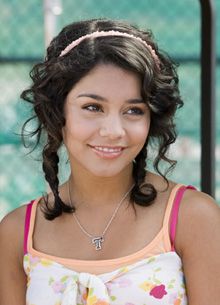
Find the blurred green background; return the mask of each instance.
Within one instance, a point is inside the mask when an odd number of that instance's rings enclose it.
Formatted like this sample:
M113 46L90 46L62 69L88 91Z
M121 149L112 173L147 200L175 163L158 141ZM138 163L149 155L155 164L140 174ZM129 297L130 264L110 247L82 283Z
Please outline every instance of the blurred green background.
M195 185L200 190L200 20L200 3L196 0L185 0L181 1L171 0L141 0L137 1L131 0L62 0L53 0L53 11L56 15L56 26L54 34L58 33L63 26L74 21L90 18L103 17L125 20L144 28L151 29L160 47L169 53L173 59L179 63L180 88L185 105L177 114L176 122L179 135L179 139L172 147L170 153L172 157L178 160L178 165L169 178L183 183ZM0 37L0 103L1 107L0 116L0 218L12 209L41 195L46 189L41 167L39 151L27 156L27 150L22 147L20 137L15 134L20 132L22 124L30 115L30 108L19 98L20 92L30 84L29 72L34 63L42 59L45 51L45 30L44 21L45 7L41 0L1 0L0 5L1 26ZM217 97L216 152L217 161L216 172L216 198L220 203L220 107L219 103L220 93L220 40L217 36L217 54L216 93ZM64 166L60 176L61 182L68 176L68 166ZM215 0L215 13L220 12L220 0ZM220 32L220 21L217 15L216 22L216 33ZM65 154L62 153L63 164L65 164Z

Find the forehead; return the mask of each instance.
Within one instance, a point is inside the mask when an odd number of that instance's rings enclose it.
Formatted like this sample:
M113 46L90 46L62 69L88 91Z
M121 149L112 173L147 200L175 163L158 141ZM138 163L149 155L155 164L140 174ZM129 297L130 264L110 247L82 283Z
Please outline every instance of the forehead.
M74 97L84 93L90 93L100 95L105 97L106 99L111 98L124 99L137 98L141 96L141 78L135 73L121 68L115 65L111 64L99 64L94 68L73 87L69 94Z

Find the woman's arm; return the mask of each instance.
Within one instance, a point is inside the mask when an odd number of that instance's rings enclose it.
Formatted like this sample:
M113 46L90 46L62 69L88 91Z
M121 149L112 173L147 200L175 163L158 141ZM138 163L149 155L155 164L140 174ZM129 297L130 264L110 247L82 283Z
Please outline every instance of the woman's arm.
M5 217L0 224L0 305L25 305L26 281L26 276L23 269L23 239L24 221L25 207L21 207L12 212Z
M179 219L175 244L177 252L182 258L186 284L189 305L219 305L220 303L220 208L211 197L203 193L189 190L186 193L180 207Z

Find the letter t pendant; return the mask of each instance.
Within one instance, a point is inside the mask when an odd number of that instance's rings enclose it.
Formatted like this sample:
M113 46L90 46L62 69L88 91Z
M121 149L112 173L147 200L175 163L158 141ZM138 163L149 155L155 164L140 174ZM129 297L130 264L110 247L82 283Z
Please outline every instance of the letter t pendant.
M92 243L95 244L95 249L97 250L101 250L102 248L102 243L104 242L104 238L102 236L100 237L96 237L92 239Z

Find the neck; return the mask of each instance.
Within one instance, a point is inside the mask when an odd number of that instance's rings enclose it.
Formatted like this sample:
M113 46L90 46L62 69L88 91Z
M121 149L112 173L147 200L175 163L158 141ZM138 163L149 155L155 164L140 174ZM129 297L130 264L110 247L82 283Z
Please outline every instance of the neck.
M98 207L105 206L114 205L121 200L121 199L132 186L133 185L132 168L132 164L126 168L115 176L113 177L98 177L91 174L81 169L80 171L73 169L71 170L71 174L68 182L69 184L71 199L72 203L76 208L81 205L85 205L88 207ZM127 195L127 200L129 197Z

